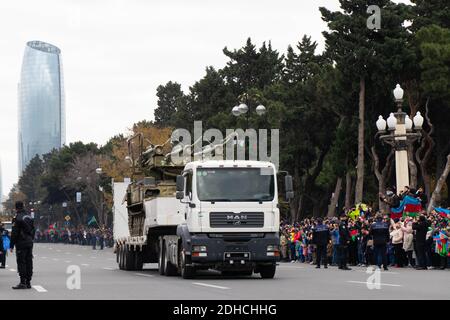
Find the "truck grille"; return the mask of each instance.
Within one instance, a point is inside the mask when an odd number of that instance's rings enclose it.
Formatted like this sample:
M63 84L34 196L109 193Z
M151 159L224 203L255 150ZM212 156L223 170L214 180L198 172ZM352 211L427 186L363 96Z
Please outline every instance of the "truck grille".
M210 227L213 228L259 228L264 226L264 212L243 212L239 213L225 212L211 212L209 216L210 218Z

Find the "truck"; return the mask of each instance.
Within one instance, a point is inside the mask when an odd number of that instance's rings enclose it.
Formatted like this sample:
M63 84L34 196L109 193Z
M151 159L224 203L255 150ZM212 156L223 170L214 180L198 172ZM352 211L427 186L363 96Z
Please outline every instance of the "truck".
M167 276L179 275L185 279L193 279L198 271L211 269L220 271L224 275L250 275L258 273L262 279L273 278L280 258L279 237L280 212L279 208L278 175L275 165L269 162L245 160L212 160L206 159L176 165L170 162L170 156L163 156L161 147L150 145L149 150L142 151L142 137L138 136L140 146L137 161L132 157L128 158L133 166L139 163L141 179L135 179L129 184L123 197L113 197L118 200L117 209L126 204L128 219L123 218L123 210L117 210L114 223L123 225L113 228L122 230L120 236L115 237L115 244L114 248L119 269L124 270L142 270L144 263L157 263L159 274ZM286 200L293 198L292 177L286 173L285 180ZM130 144L135 137L129 139L130 154L134 153ZM128 230L124 231L123 223L127 220Z

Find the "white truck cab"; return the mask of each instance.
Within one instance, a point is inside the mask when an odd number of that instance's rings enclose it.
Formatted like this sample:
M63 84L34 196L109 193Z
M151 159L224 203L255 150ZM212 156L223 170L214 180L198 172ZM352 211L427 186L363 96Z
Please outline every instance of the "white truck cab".
M116 244L117 260L121 269L130 270L140 270L144 262L158 262L159 274L172 275L180 274L184 278L193 278L198 269L214 269L226 274L245 274L260 273L262 278L273 278L280 257L279 246L279 229L280 217L278 200L277 169L271 162L240 160L209 160L188 162L172 182L166 179L158 181L150 178L127 191L130 236L118 240ZM288 174L285 178L286 198L292 198L292 179ZM136 196L136 187L141 196Z

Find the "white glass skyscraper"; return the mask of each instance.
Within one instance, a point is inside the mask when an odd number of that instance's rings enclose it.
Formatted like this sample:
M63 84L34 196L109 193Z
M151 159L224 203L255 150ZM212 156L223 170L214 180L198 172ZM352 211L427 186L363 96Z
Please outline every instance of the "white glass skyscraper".
M19 176L23 171L30 160L37 155L42 155L49 152L53 149L59 149L65 142L65 102L61 54L60 49L53 45L39 41L30 41L26 45L22 66L20 82L18 86L19 114L18 134L19 152Z

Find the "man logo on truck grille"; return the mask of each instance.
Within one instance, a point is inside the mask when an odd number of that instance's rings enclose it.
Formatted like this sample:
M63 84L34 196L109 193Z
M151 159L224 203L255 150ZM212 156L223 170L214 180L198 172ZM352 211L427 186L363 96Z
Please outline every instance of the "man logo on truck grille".
M237 215L227 215L227 221L232 221L234 225L240 225L243 220L247 220L247 215L241 215L235 214Z

